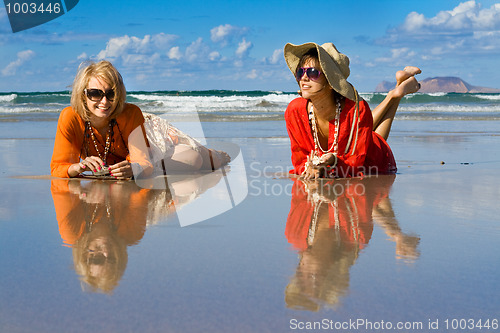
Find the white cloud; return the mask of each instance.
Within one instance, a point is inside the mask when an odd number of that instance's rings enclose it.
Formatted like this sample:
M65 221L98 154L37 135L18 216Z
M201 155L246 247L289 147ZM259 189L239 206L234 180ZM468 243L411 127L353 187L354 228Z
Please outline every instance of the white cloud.
M256 79L258 77L257 70L255 69L253 69L246 77L250 79Z
M283 51L280 49L275 49L271 57L268 60L270 64L276 64L282 59L283 55Z
M500 4L495 4L488 8L482 8L480 3L473 0L461 3L452 9L438 12L435 16L429 17L417 12L412 12L408 14L403 24L393 29L389 30L386 36L378 41L380 44L404 46L415 49L422 48L422 55L426 57L431 49L436 53L461 56L465 54L475 54L500 52Z
M210 50L208 46L204 43L202 38L200 36L196 41L192 42L186 49L186 59L188 62L192 62L196 60L204 60L205 55L209 54Z
M177 45L176 47L172 47L169 51L167 55L168 55L169 59L178 60L180 60L182 57L182 53L181 55L180 49Z
M78 56L77 59L80 60L84 60L88 59L88 57L87 53L84 52Z
M214 61L220 58L220 53L216 51L214 51L209 54L209 59L212 61Z
M178 36L169 34L161 33L154 35L151 38L151 42L159 49L165 49L169 47L174 40L178 39Z
M243 28L235 26L228 24L220 25L211 29L210 31L211 35L211 40L215 43L220 43L224 46L226 45L234 39L243 35L248 31L248 28Z
M403 47L405 48L400 48L392 49L391 52L391 56L389 57L383 57L375 59L376 62L381 63L389 63L393 64L404 63L411 60L412 59L416 56L416 52L407 47Z
M470 1L460 4L452 10L439 12L435 17L427 18L422 14L415 12L410 13L401 27L404 30L410 33L422 33L423 31L430 30L437 32L452 31L464 31L478 26L478 17L483 15L479 15L480 11L480 6L473 1Z
M125 35L125 36L113 38L109 40L106 46L106 49L99 52L97 58L100 60L107 58L116 58L124 56L131 52L138 53L143 53L146 51L145 49L151 37L147 35L142 39L132 36Z
M226 25L222 25L212 28L210 32L211 32L211 40L214 42L224 42L236 29L235 27L229 24L224 24Z
M252 47L253 46L251 42L247 42L245 38L243 38L243 39L238 45L238 47L236 51L235 52L236 55L241 58L247 55L249 51Z
M434 17L427 18L422 14L416 12L412 12L406 17L405 21L397 30L397 32L413 35L434 34L459 34L470 33L480 31L494 31L500 29L500 4L494 4L489 8L481 9L481 5L472 0L460 4L451 10L438 12Z
M26 50L17 53L17 59L14 61L8 64L2 71L2 75L5 76L12 76L16 74L18 68L24 64L35 56L35 52L31 50Z
M111 38L108 42L105 49L99 52L96 57L98 60L107 59L117 60L118 59L122 60L125 65L148 64L152 64L159 59L159 52L166 50L177 37L177 36L162 33L154 35L146 35L142 38L138 37L125 35L120 37Z

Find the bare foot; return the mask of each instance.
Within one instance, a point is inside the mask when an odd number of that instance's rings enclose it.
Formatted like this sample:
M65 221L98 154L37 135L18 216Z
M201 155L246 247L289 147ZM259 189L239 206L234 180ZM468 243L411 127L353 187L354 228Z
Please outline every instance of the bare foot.
M409 73L413 76L421 73L421 69L417 67L413 66L407 66L404 68L404 72L405 71Z
M226 165L231 161L231 157L226 152L212 149L209 150L212 152L213 164L214 168L217 169Z
M227 153L223 151L216 151L219 153L221 160L221 165L223 166L228 164L231 160L231 158L228 153Z
M418 67L412 66L406 66L403 71L398 71L396 74L397 86L398 86L403 82L409 78L416 75L421 73L421 71Z
M414 78L416 77L411 76L405 80L400 84L392 91L393 97L397 98L401 98L405 96L406 95L417 92L420 88L420 83Z

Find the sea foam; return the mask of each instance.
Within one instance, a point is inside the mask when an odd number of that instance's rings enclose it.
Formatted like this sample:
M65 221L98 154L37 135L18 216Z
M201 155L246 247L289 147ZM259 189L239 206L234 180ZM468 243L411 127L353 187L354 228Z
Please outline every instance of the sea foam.
M17 97L19 95L15 94L11 94L7 95L0 95L0 102L10 102L14 101Z

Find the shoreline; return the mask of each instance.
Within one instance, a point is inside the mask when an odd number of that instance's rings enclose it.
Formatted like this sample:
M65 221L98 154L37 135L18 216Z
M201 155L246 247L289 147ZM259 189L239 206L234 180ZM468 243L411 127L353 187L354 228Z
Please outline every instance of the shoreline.
M196 186L179 197L174 213L162 192L148 191L130 182L73 181L48 177L55 124L25 122L0 125L0 159L3 166L0 178L0 259L7 272L0 277L1 301L0 329L12 331L35 332L62 332L73 326L75 332L122 332L131 328L143 332L172 331L187 332L292 332L294 322L318 322L324 319L341 322L363 318L375 322L419 321L425 324L450 318L493 319L500 304L491 292L496 288L500 255L498 249L500 180L492 176L500 166L500 160L491 155L491 149L500 145L497 122L447 121L445 129L440 122L421 121L395 122L389 141L399 167L396 176L333 181L329 191L295 190L300 184L290 178L277 176L291 168L289 143L283 121L260 122L202 123L208 141L228 141L240 147L246 170L243 176L234 170L212 180L190 183ZM106 193L117 199L98 211L130 227L118 234L125 240L126 266L106 292L86 278L74 244L80 224L71 224L92 216L101 202L108 202ZM248 183L247 195L231 186L233 201L227 199L227 187L236 179L236 184ZM318 208L316 233L308 231L314 219L314 201ZM214 210L212 216L204 215L209 208ZM180 214L183 210L196 216ZM61 204L66 199L73 205Z

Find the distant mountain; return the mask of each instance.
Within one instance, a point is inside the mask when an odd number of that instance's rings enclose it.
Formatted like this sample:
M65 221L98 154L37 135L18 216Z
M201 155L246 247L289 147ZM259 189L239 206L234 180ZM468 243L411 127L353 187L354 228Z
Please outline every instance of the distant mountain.
M418 81L421 83L421 88L418 92L425 93L435 93L439 92L450 93L500 93L500 89L482 87L478 86L473 86L469 84L461 79L457 77L435 77L433 78L427 78L422 81ZM375 92L387 92L395 87L396 83L394 82L382 81L376 88Z

